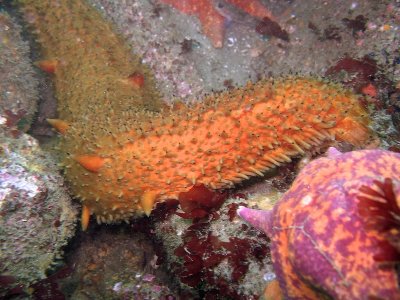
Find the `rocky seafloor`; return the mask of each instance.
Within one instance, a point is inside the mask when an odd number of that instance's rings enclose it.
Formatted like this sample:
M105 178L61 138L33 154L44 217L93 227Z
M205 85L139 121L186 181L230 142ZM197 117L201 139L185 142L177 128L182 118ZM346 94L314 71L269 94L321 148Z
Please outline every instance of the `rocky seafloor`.
M137 220L128 225L91 225L88 232L76 232L78 203L73 202L57 166L53 152L48 150L56 135L44 122L45 117L53 117L56 102L52 94L51 80L34 67L32 60L38 57L34 42L25 30L14 6L0 0L0 189L0 298L9 299L257 299L262 295L265 284L273 275L267 237L238 218L235 211L241 203L265 208L273 204L289 186L306 158L272 171L263 178L257 178L221 195L209 195L201 208L207 213L201 218L193 219L189 212L180 210L176 201L159 205L150 217ZM198 18L184 14L156 0L128 0L124 1L90 0L116 27L132 47L154 71L159 87L167 103L178 97L188 103L201 100L201 96L214 90L223 90L268 76L279 76L294 72L331 78L362 94L362 100L374 120L373 127L381 139L381 146L396 151L400 150L400 57L399 48L400 4L395 1L262 1L276 15L278 24L290 35L288 41L259 32L257 20L236 21L234 10L229 12L232 18L227 22L224 46L217 50L202 33Z

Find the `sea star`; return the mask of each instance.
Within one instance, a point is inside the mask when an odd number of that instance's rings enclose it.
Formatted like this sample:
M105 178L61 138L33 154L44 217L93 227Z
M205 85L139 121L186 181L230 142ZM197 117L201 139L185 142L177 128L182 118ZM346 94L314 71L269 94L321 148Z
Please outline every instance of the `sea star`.
M226 17L221 13L223 8L219 7L219 6L223 5L223 1L209 0L159 0L162 2L170 5L182 12L189 15L194 15L199 18L202 26L203 33L208 37L215 48L220 48L223 46ZM271 20L275 19L271 12L258 0L254 0L250 1L246 0L226 0L226 2L261 20L267 18Z
M59 119L50 121L63 135L60 148L64 154L65 175L70 183L72 192L83 202L82 227L86 229L90 214L95 214L99 222L112 222L125 220L137 214L150 213L155 202L178 197L181 192L186 192L198 183L212 189L228 188L252 176L262 175L264 171L291 160L291 158L334 138L357 145L366 143L372 134L368 128L369 118L359 103L357 96L335 84L318 79L293 77L249 83L242 88L210 96L201 103L193 107L179 106L169 109L159 98L151 76L146 67L140 64L139 58L131 56L129 49L94 8L78 0L56 2L49 0L20 0L35 27L47 59L57 61L55 68L49 68L54 74L58 102Z
M394 262L399 262L399 256L393 248L382 231L384 227L399 240L399 236L400 170L400 154L382 150L365 150L341 153L334 148L330 148L327 156L313 161L301 170L292 186L272 210L264 211L240 207L237 213L245 220L266 232L271 240L271 251L274 268L285 299L400 299L397 274ZM382 218L391 218L383 223Z

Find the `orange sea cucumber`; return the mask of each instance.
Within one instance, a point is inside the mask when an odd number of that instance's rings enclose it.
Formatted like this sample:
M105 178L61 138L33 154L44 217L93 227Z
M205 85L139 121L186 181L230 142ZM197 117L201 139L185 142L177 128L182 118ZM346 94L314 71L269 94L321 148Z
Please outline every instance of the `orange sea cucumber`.
M201 183L212 189L227 188L252 176L261 175L266 170L281 164L328 139L334 138L360 146L369 139L371 134L368 128L368 116L359 104L356 96L339 85L312 78L291 77L275 81L263 80L255 84L249 83L242 88L209 96L202 103L190 108L183 106L176 110L167 108L159 98L148 70L131 55L129 49L94 9L80 1L20 0L36 31L46 59L58 61L54 74L61 121L51 121L63 127L64 133L60 147L65 154L65 173L73 192L83 203L83 228L87 227L88 214L96 214L98 221L107 222L126 220L137 213L150 212L154 202L178 197L178 193L188 191L195 183Z

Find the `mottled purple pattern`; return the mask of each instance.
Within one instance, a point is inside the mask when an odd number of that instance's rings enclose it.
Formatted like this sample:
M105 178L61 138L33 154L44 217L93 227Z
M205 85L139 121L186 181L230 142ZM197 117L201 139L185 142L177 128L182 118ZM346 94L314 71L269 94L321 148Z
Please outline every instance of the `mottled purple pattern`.
M342 154L334 148L329 148L327 157L314 160L302 169L289 191L285 194L272 211L272 220L256 220L259 228L261 223L272 226L267 232L272 240L271 250L274 261L274 268L286 298L291 299L319 299L323 294L338 299L361 299L374 296L386 299L400 299L395 270L391 267L382 269L373 259L383 238L377 231L365 229L365 224L358 213L360 186L374 186L373 181L390 178L395 182L400 182L400 154L382 150L371 150L355 151ZM252 224L255 215L248 209L244 218ZM396 190L397 197L400 197L400 190ZM313 291L320 289L322 294Z

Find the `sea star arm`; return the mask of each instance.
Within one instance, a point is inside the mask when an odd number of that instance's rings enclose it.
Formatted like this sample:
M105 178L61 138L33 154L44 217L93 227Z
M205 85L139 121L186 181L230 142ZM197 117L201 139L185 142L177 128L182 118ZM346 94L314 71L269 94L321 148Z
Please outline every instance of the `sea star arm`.
M262 20L263 19L267 17L268 18L273 21L276 21L276 19L270 10L269 10L258 0L254 0L250 1L246 0L228 0L228 2L232 4L246 12L251 15Z

